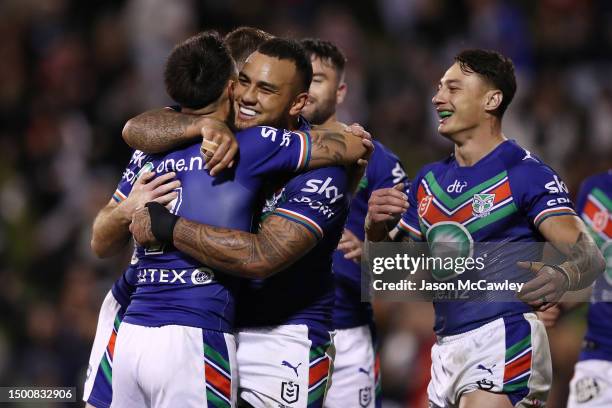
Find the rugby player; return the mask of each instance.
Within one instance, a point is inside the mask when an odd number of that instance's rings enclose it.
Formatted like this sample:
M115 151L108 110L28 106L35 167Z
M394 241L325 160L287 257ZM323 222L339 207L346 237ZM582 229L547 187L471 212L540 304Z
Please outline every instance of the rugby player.
M397 157L377 141L373 141L375 149L369 161L364 175L352 200L349 215L338 249L334 252L333 265L335 292L335 300L333 312L333 326L336 331L334 338L335 354L331 385L325 400L325 407L343 407L350 403L355 406L372 407L381 405L379 364L377 359L375 326L370 302L361 302L361 277L360 262L364 236L364 223L367 210L367 203L371 192L377 189L390 187L407 181L403 168ZM332 42L315 39L306 39L301 41L309 56L313 67L313 80L310 87L308 101L301 114L313 124L324 127L336 122L336 107L343 102L347 92L347 85L344 79L345 56Z
M545 405L552 377L550 354L545 329L532 311L549 307L567 291L575 291L589 286L603 269L603 259L572 207L566 186L555 172L535 156L504 136L501 129L502 118L515 93L516 87L513 64L509 59L495 52L480 50L465 50L457 55L453 64L442 77L432 102L439 117L438 133L454 142L456 151L449 158L423 167L415 179L408 198L409 208L402 217L398 230L405 240L426 241L431 245L452 235L456 242L497 242L498 253L492 253L493 258L502 257L506 262L497 264L497 278L523 282L534 276L517 295L522 302L434 302L437 340L432 349L432 378L427 390L431 407L511 407L540 407ZM367 240L378 241L390 239L385 222L402 213L405 203L402 193L392 189L384 189L373 193L366 222ZM541 257L541 250L534 244L545 239L568 257L562 265L546 265L536 261ZM521 242L535 245L522 245L520 252L511 244Z
M245 185L245 178L244 174L251 174L248 176L252 179L255 179L261 177L262 173L269 172L273 169L274 166L279 166L280 162L283 162L285 166L291 161L291 154L288 154L288 150L292 149L285 149L285 147L289 147L291 144L291 138L299 137L303 141L308 141L302 137L306 135L290 134L286 133L288 132L283 132L283 137L279 136L276 142L270 143L270 141L266 141L265 145L270 145L271 147L267 149L274 148L278 149L280 143L283 148L285 154L281 157L285 157L280 160L276 160L276 162L273 160L276 156L271 153L275 153L275 151L269 151L258 149L252 144L263 138L263 129L259 129L255 132L258 132L258 138L247 138L248 142L246 147L248 153L244 153L240 159L243 164L245 163L247 164L242 166L245 170L237 169L238 175L243 172L242 178L236 176L238 180L241 180ZM191 98L192 102L195 98L197 103L198 92L194 94L190 89L201 89L200 92L204 92L212 86L208 84L208 77L207 79L201 71L201 75L193 77L188 75L184 75L183 79L187 78L187 85L181 84L185 87L180 89L180 85L178 86L172 85L172 80L168 81L169 91L171 87L174 91L170 93L178 100L183 100ZM324 140L322 140L326 138L319 133L320 143L316 146L312 146L311 156L311 160L319 161L319 165L325 164L326 157L333 156L333 159L326 161L330 164L337 163L337 160L341 157L345 157L352 150L350 147L350 142L348 145L348 150L346 144L343 146L344 152L339 154L335 151L338 145L338 141L343 139L343 135L338 135L334 138L335 142L335 146L328 146ZM124 174L124 179L120 185L115 198L118 202L123 197L128 195L131 185L134 181L135 175L142 172L141 166L146 165L148 157L147 157L141 152L135 152L135 153L130 162L130 166ZM84 399L88 400L96 406L107 406L110 401L110 387L106 386L107 387L99 387L104 391L101 399L92 398L90 397L94 394L90 392L90 396L86 394ZM96 241L106 241L104 240L112 241L115 239L116 241L125 243L124 239L118 239L122 234L125 230L125 225L121 223L118 223L120 228L119 234L112 228L106 230L98 231L103 234L107 234L107 236L102 236L103 239L99 239ZM223 99L217 101L207 105L204 109L205 112L213 116L223 116ZM192 39L183 44L183 49L188 43L192 46L191 48L187 47L187 51L183 50L184 51L182 56L179 56L179 61L181 57L189 61L193 55L183 55L188 53L189 52L198 52L203 53L204 51L198 48L198 40ZM182 188L185 187L181 185L180 196L175 204L175 208L178 205L183 207L182 211L193 211L193 208L190 210L189 209L190 204L188 199L183 200L183 192L190 191L186 188ZM195 156L188 160L183 160L183 164L179 165L181 159L174 158L169 160L175 160L171 163L175 163L179 171L184 170L185 172L186 162L190 167L193 162L199 167L197 160L193 160ZM231 218L231 214L229 217L226 213L224 218L219 215L223 215L222 210L215 219L216 222L227 222L229 226L231 226L237 223L240 224L241 222L238 217L234 220L229 220L228 222L228 217ZM109 345L108 350L105 357L109 357L106 365L112 364L112 359L114 340L114 336L112 336ZM113 296L124 303L126 303L129 301L129 293L131 289L130 287L125 287L123 292L127 292L127 297L128 299L125 299L126 296L114 296L115 291L113 289ZM95 353L95 349L92 352L92 358L91 358L93 365L97 366L100 365L100 370L104 364L99 363L99 353ZM127 274L117 282L127 282L131 280L131 283L134 284L133 280L134 276L128 276ZM248 211L248 204L249 200L243 197L244 202L240 203L242 209ZM115 201L111 200L110 207L121 207L125 205L126 200L121 204L117 205ZM139 272L141 278L146 277L146 269L140 268ZM225 206L224 209L228 212L237 211L236 208L229 206ZM109 368L111 367L106 367L105 374L106 379L112 375ZM220 97L227 99L229 92L229 87L225 89L225 93ZM302 153L301 159L302 165L306 162L307 157ZM154 255L151 253L147 253L147 256L139 256L142 258L149 260L149 255ZM190 149L192 150L196 147L190 145L190 148L186 150L185 149L181 150L184 152ZM159 164L165 163L167 164L169 163L168 159L165 161L161 161L161 158ZM120 220L115 219L109 221L111 224ZM255 161L252 156L254 154L258 154ZM292 144L294 145L299 144L303 146L300 141ZM155 254L154 258L162 256L161 254ZM247 212L248 218L250 220L252 215ZM90 391L92 387L95 391L96 387L95 385L89 388ZM150 178L150 175L147 175L143 180ZM259 163L264 160L266 160L265 164ZM144 301L144 304L148 304L149 300ZM272 136L268 131L267 136L268 137ZM327 135L333 135L333 133L327 132ZM184 66L189 65L184 63L186 61L182 61ZM230 109L226 109L226 116ZM153 263L160 260L153 259ZM143 316L136 316L136 320ZM254 168L247 170L249 167L249 165ZM176 51L180 50L182 47L178 47ZM292 170L299 166L295 165L297 166L293 166ZM132 309L132 311L138 307L134 306ZM96 378L95 382L98 383L98 378ZM221 51L217 49L216 52L218 53ZM180 154L175 151L173 154ZM187 109L188 111L192 111L192 109ZM231 319L231 316L228 316L228 319ZM213 62L210 63L215 67ZM196 81L192 83L188 81ZM218 81L214 84L218 85ZM113 245L108 246L112 248L114 244ZM153 275L149 278L153 279ZM136 315L138 315L138 311L136 311ZM194 169L189 169L190 172ZM176 185L171 186L176 188ZM227 102L225 105L229 106ZM157 163L154 161L155 165L159 163ZM241 215L242 219L245 217ZM199 323L192 323L192 325ZM190 199L193 200L194 196ZM174 316L173 319L177 320ZM199 57L203 57L200 54ZM242 194L244 197L244 191ZM144 269L144 275L142 274ZM157 277L163 279L163 277ZM146 293L144 293L144 294L146 298ZM101 311L101 317L103 314ZM179 317L178 320L182 320ZM98 354L95 357L94 354ZM218 59L216 62L219 63ZM304 152L303 149L300 151ZM267 131L269 129L264 129ZM353 142L353 147L355 144ZM355 159L350 159L353 161ZM248 198L248 193L246 197ZM197 58L195 61L197 62ZM202 72L206 72L205 70ZM286 146L282 146L283 144ZM162 181L164 180L162 177ZM252 182L249 184L253 184ZM218 49L218 43L217 46ZM168 80L168 74L167 77Z
M612 169L606 172L591 176L583 182L576 200L576 208L587 226L589 232L599 247L606 260L606 270L596 281L592 289L591 300L588 313L588 323L582 349L570 385L570 393L568 401L568 408L591 408L612 406L612 221Z
M283 184L266 203L259 234L251 234L204 225L171 216L161 208L144 210L135 216L132 228L135 238L143 244L165 237L178 249L207 264L233 275L260 279L246 282L237 300L238 342L238 360L241 404L259 407L285 405L297 407L322 406L331 362L328 350L330 346L331 314L334 296L331 263L332 254L339 241L348 211L349 195L344 168L330 167L302 173ZM265 42L248 59L240 73L235 90L236 127L240 129L267 123L305 128L308 124L297 116L279 115L277 107L288 86L295 87L295 80L291 81L286 77L287 63L312 69L304 50L297 44L287 47L291 42L279 39ZM299 82L299 89L308 90L310 80ZM283 272L273 276L262 268ZM164 234L154 232L163 226Z

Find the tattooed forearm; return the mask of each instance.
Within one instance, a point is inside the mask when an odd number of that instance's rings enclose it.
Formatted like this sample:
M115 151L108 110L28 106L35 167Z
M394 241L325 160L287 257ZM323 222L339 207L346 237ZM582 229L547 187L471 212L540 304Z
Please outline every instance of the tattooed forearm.
M251 278L264 278L286 268L300 258L316 245L316 239L302 226L279 216L269 216L264 222L260 231L256 234L199 224L181 218L177 223L174 230L174 244L176 248L205 264L236 276Z
M565 271L569 282L569 286L568 290L574 291L584 289L590 286L605 268L605 261L596 244L590 236L584 232L580 232L579 236L574 244L569 246L564 252L568 253L568 260L559 266Z
M190 141L193 141L200 137L199 129L196 124L201 117L197 115L182 113L166 108L143 113L129 120L126 124L123 130L122 135L125 141L131 147L149 153L157 153L165 151Z
M314 166L322 166L335 165L352 164L357 159L351 160L349 164L347 162L350 157L347 157L348 145L347 138L350 137L339 132L323 130L311 132L312 146L311 158L310 163Z

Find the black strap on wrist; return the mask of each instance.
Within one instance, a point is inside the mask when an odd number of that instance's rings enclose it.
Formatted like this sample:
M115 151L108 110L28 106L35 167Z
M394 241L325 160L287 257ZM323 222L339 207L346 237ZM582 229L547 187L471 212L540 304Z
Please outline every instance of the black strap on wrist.
M169 212L162 204L155 202L150 202L145 204L145 206L148 210L150 215L152 232L156 239L161 243L166 243L173 244L173 234L174 228L179 217Z

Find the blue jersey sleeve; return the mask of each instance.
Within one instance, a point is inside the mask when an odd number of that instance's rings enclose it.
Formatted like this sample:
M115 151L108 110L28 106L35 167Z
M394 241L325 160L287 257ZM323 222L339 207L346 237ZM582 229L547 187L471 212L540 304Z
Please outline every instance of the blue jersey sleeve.
M280 216L301 224L305 227L319 240L333 232L340 232L344 225L349 208L350 198L347 189L347 176L343 167L327 167L310 171L294 178L288 182L283 193L284 199L274 211L272 215Z
M573 204L570 199L567 187L554 170L535 159L527 159L529 160L513 167L509 172L509 179L514 196L518 198L519 209L526 215L531 223L537 228L546 219L553 216L570 215L576 215Z
M406 174L402 165L398 158L384 146L380 143L375 141L375 149L369 162L366 170L366 174L368 182L369 196L375 190L383 188L390 188L398 183L407 181Z
M153 166L148 155L136 149L133 153L129 162L123 173L122 177L113 195L113 198L118 204L125 200L130 193L135 181L143 172L152 171Z
M418 200L418 189L421 178L421 171L416 177L411 185L409 183L407 194L409 207L402 216L397 226L398 230L402 237L404 236L408 236L413 240L419 242L425 240L420 227L418 212L419 203Z
M241 169L255 176L284 172L295 172L305 169L309 163L311 150L311 141L310 136L307 132L299 131L291 131L265 126L257 126L237 133L236 136L239 144L240 154L239 158Z

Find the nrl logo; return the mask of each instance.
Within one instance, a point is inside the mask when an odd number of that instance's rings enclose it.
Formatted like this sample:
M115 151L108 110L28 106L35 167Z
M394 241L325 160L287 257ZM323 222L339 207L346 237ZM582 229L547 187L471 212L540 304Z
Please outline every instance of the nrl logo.
M420 202L419 206L418 207L418 213L419 217L423 218L423 217L426 213L428 210L430 205L433 200L433 196L429 195L423 198Z
M295 403L299 398L299 385L291 381L283 381L281 387L281 396L282 400L289 404Z
M495 194L475 194L473 197L473 201L472 205L473 211L473 215L479 218L485 217L490 214L490 211L494 204Z
M593 228L596 232L600 232L604 231L607 225L608 221L610 217L607 211L603 210L604 211L598 211L593 218Z

